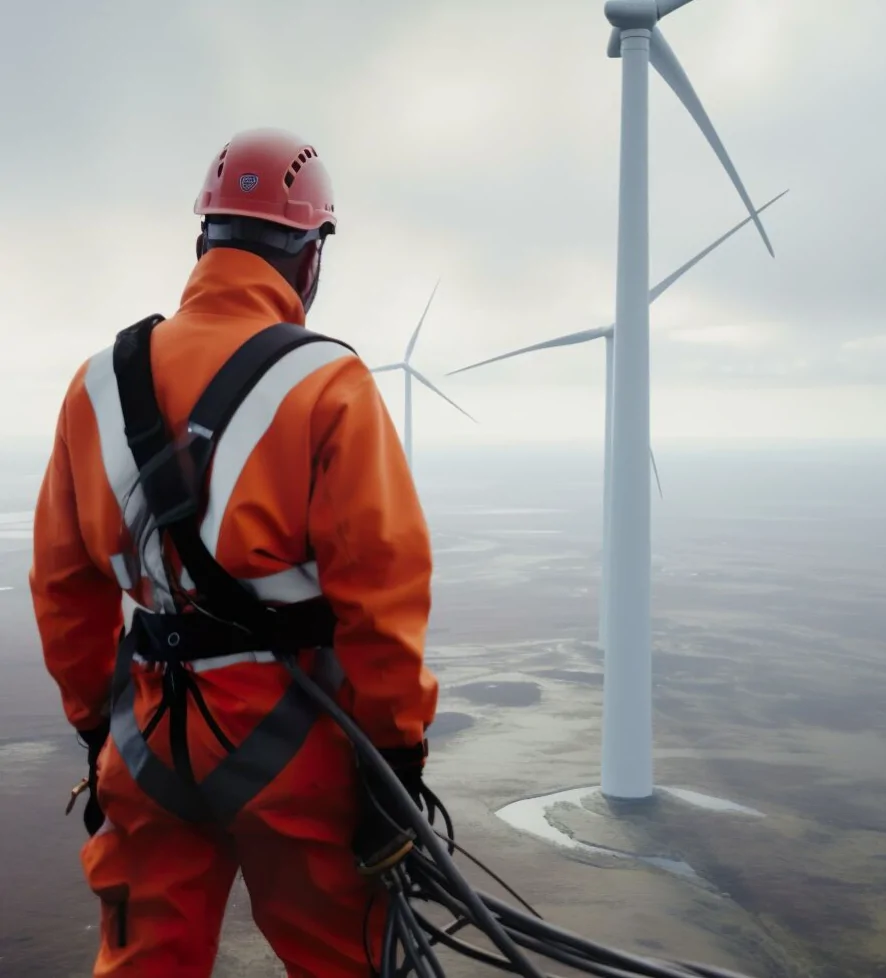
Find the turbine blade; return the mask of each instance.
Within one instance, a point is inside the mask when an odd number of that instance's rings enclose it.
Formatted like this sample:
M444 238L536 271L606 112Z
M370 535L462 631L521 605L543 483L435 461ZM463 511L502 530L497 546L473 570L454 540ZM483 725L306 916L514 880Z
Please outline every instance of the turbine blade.
M691 0L658 0L657 4L659 19L662 19L681 7L693 1Z
M459 369L446 374L452 376L483 366L535 351L578 344L604 337L610 333L613 327L611 325L605 328L585 330L539 343L504 354Z
M548 349L578 344L611 335L614 328L614 323L606 327L580 331L513 351L449 372L446 376L452 376L484 366L528 353ZM674 284L706 257L752 221L754 217L750 216L735 226L672 273L650 290L649 301L653 303ZM786 189L758 209L755 214L760 214L789 193Z
M650 449L650 454L651 462L657 485L660 498L663 498L662 488L655 456L651 448Z
M414 378L430 390L446 401L452 406L475 423L479 423L472 416L441 391L429 380L423 375L412 367L407 368Z
M618 28L613 28L608 44L607 51L607 55L609 58L616 59L621 57L621 30Z
M415 347L419 334L440 282L439 278L432 291L431 295L407 347L403 362L408 364Z
M405 365L402 363L397 363L393 364L389 364L370 369L370 373L376 373L387 372L402 369Z
M682 266L653 288L650 293L650 302L654 302L663 293L704 258L752 221L754 217L750 216L734 227ZM770 207L790 191L786 190L769 201L756 211L758 215Z
M723 165L752 217L769 252L774 258L774 250L751 200L708 115L675 54L668 44L660 30L656 28L652 33L650 48L650 61L655 69L674 92L694 119Z

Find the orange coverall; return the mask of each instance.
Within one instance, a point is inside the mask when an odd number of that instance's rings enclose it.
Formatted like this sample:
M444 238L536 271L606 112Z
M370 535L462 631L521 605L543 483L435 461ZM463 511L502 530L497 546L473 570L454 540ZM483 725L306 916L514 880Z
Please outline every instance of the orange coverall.
M435 714L438 684L422 660L430 604L431 555L428 530L399 439L370 373L361 360L339 345L316 343L290 354L261 380L238 410L215 453L201 535L224 568L266 600L290 601L293 573L313 556L319 586L337 616L334 652L344 678L338 698L378 748L419 744ZM249 802L226 829L180 821L140 791L110 737L99 758L98 797L107 820L84 845L81 859L89 886L102 900L101 944L93 975L209 978L226 903L238 867L242 869L256 922L291 976L332 978L370 974L363 943L363 920L374 885L358 874L350 844L357 821L355 772L351 747L333 721L321 716L284 772ZM59 686L67 718L79 731L95 728L106 714L125 591L145 608L171 610L167 599L146 581L121 582L111 559L127 545L121 473L129 461L109 348L80 367L66 395L35 515L31 590L47 668ZM242 342L274 322L304 323L304 311L296 292L264 260L243 251L216 248L200 259L186 287L179 312L155 329L150 352L158 402L172 432L182 432L193 405L218 369ZM209 710L229 740L239 745L278 701L291 680L282 665L254 656L204 660L194 674ZM196 709L188 709L188 744L196 781L201 781L226 754ZM137 664L132 667L137 725L143 731L161 699L160 674ZM166 717L149 739L156 756L171 766ZM382 914L372 916L371 941L377 957ZM126 900L126 940L120 947L119 904Z

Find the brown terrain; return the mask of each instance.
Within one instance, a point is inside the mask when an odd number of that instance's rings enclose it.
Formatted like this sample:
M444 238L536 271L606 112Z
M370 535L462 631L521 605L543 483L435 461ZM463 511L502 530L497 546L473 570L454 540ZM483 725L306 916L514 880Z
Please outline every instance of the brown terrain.
M518 831L494 815L499 808L521 798L599 782L602 657L595 641L599 514L585 500L599 495L599 484L566 466L554 485L523 486L507 472L481 490L498 505L476 506L471 488L439 483L426 492L437 552L435 610L427 653L443 684L428 777L453 814L459 838L552 921L596 940L660 956L702 960L765 978L886 978L886 610L886 525L876 500L886 498L883 471L856 463L875 487L844 501L839 478L805 503L794 502L791 478L769 497L688 496L695 470L674 474L656 525L654 585L656 772L658 783L725 798L760 811L765 818L706 812L660 794L652 805L618 810L597 797L549 811L548 821L589 848L565 849ZM81 880L77 855L84 834L79 819L62 817L68 788L80 777L84 757L61 719L57 695L42 666L26 590L27 540L0 529L0 594L3 629L0 651L0 976L88 977L95 944L96 904ZM246 893L235 887L215 974L226 978L283 974L251 922ZM667 858L692 869L688 874L616 854L625 852ZM454 978L484 973L480 966L448 957L445 970Z

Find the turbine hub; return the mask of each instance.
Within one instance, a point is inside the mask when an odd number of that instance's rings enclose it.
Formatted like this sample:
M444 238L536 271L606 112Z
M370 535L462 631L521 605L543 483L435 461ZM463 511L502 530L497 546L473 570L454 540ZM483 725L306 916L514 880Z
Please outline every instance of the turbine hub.
M642 29L650 30L654 29L659 19L659 10L656 0L608 0L604 9L605 15L611 24L620 31Z

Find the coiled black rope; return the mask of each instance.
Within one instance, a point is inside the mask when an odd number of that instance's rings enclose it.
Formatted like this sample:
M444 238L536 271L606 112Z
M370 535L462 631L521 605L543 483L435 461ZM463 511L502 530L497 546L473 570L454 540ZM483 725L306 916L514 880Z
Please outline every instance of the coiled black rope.
M524 899L479 860L455 842L452 820L438 797L424 784L421 789L421 807L414 802L391 768L352 719L292 661L285 662L296 684L341 727L354 746L359 765L371 770L371 781L382 785L401 811L409 813L409 825L398 825L367 786L368 794L382 815L398 830L411 830L415 837L414 847L399 864L381 874L389 898L380 961L372 963L379 978L446 978L435 949L444 947L483 964L526 978L556 978L533 963L526 952L600 978L748 978L739 974L700 964L668 962L636 955L587 940L546 922ZM458 851L499 884L524 908L519 908L481 890L474 890L463 877L453 858ZM434 905L449 912L453 918L446 925L435 925L419 907L423 904ZM486 950L456 935L470 927L486 936L498 951ZM443 833L433 826L438 813L446 829Z

